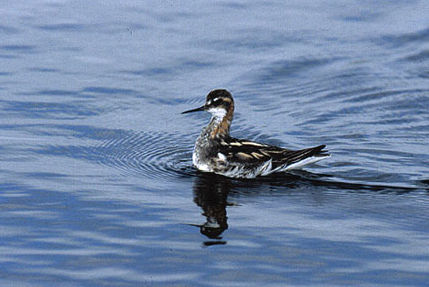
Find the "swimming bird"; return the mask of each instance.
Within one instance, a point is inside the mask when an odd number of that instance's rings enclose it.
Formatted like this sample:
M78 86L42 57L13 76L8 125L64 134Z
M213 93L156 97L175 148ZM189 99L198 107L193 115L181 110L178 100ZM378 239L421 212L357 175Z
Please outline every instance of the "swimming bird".
M193 165L199 170L205 172L210 172L233 178L254 178L258 176L265 176L274 173L287 171L300 168L308 164L319 161L330 156L325 149L325 145L320 145L315 147L296 150L292 150L271 145L259 143L244 139L237 139L230 136L230 126L233 118L234 108L234 101L231 93L224 89L217 89L212 91L207 95L205 104L200 107L182 112L182 114L200 111L206 111L212 114L210 122L201 132L195 144L192 157Z

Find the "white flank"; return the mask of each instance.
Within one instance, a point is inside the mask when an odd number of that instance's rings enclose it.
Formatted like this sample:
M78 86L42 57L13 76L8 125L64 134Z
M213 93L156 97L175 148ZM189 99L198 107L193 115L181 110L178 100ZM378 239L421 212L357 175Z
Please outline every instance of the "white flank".
M226 156L224 154L220 153L218 153L217 156L219 159L220 160L224 162L226 162Z
M272 173L272 160L270 159L261 166L259 171L257 172L261 175L264 176L269 174Z
M294 169L298 169L306 165L317 162L323 159L330 157L329 155L325 156L314 156L306 158L300 161L287 166L283 168L279 169L279 171L286 171Z

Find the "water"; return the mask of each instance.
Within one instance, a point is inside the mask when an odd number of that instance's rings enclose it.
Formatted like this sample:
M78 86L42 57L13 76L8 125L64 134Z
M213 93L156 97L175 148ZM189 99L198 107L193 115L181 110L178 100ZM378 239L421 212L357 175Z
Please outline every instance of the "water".
M153 1L38 1L4 2L0 11L0 237L0 286L388 286L426 286L429 276L429 198L429 124L428 1L262 1L179 2ZM213 88L228 88L236 99L236 111L232 131L234 136L295 148L326 144L333 156L300 172L244 181L198 173L191 166L192 145L209 116L205 114L180 115L182 111L202 105L206 94Z

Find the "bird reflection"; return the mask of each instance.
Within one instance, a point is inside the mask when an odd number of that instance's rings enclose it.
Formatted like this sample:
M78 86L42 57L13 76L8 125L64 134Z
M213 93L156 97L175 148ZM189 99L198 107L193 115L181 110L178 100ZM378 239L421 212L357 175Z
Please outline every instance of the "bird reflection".
M201 233L211 240L203 243L207 246L221 244L226 244L226 241L222 241L222 235L224 231L228 229L228 220L226 208L234 204L228 202L228 196L233 196L239 194L242 196L265 196L302 192L303 196L306 196L317 202L325 199L325 190L357 192L383 192L406 193L415 190L416 188L399 187L380 185L373 185L336 181L331 179L332 175L312 173L305 171L296 171L293 173L273 175L252 180L241 180L231 179L211 173L197 173L193 184L194 202L203 210L202 215L206 217L206 222L200 225L190 224L199 227ZM422 180L421 185L427 185L429 180Z
M238 192L241 194L255 195L263 193L277 192L273 188L277 185L290 188L295 187L295 181L300 177L292 175L283 175L280 177L271 177L266 179L252 180L239 180L231 179L211 173L197 173L193 184L194 202L203 209L203 214L206 218L206 222L200 225L190 224L200 228L200 233L211 239L203 244L207 246L219 244L226 244L226 241L222 241L222 233L228 228L226 207L234 204L228 202L227 198L229 194Z
M206 217L206 222L201 225L193 225L199 227L201 233L211 239L213 239L217 241L204 242L205 245L222 244L227 244L223 241L218 241L222 239L221 235L228 228L226 206L231 205L227 201L227 197L231 187L231 181L224 177L212 174L199 174L196 178L193 185L194 199L195 203L202 208L203 212L202 214Z

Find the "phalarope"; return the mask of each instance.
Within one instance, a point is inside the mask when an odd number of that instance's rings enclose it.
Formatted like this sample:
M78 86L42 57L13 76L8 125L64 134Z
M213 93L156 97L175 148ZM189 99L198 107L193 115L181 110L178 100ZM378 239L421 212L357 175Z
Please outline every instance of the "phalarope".
M255 142L248 140L232 138L229 133L231 123L233 118L234 106L234 101L231 94L227 90L221 89L211 91L207 96L205 104L201 107L183 112L182 114L200 111L209 111L212 115L209 125L203 129L195 144L192 157L194 166L200 171L211 172L225 176L235 178L254 178L258 176L263 176L278 172L282 172L303 167L305 165L316 162L330 156L324 149L326 145L320 145L315 147L298 150L291 150L279 147Z

